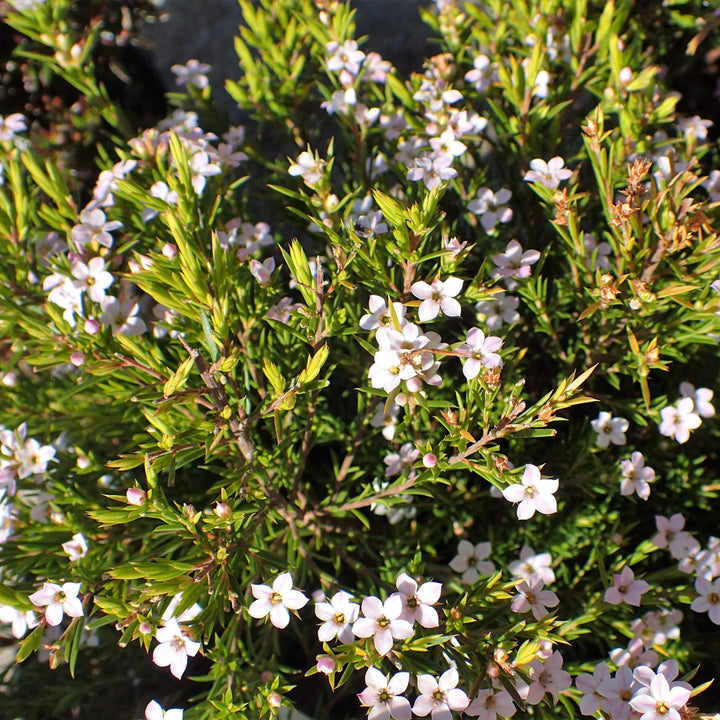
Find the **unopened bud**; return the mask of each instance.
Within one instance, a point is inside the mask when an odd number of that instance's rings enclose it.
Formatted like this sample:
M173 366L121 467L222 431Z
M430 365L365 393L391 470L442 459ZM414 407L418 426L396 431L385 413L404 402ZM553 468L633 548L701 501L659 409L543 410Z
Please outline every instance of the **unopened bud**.
M147 493L143 490L139 488L134 487L130 488L126 491L126 497L128 504L137 506L141 506L145 504L147 500Z

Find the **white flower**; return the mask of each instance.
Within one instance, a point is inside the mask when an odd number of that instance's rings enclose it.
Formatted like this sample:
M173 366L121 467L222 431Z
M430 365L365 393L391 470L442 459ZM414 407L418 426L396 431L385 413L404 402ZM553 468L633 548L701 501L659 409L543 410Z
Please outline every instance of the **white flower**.
M497 266L493 272L493 277L511 280L514 278L525 278L529 276L531 272L531 265L535 264L540 258L540 253L536 250L530 250L523 252L523 248L517 240L511 240L507 245L504 253L497 254L492 257L493 263Z
M427 322L436 318L441 310L445 316L458 317L461 313L461 306L455 298L462 289L463 281L455 277L450 277L443 281L436 279L430 284L423 281L416 282L410 288L413 295L422 301L418 309L418 319L422 322Z
M681 444L685 443L689 438L691 430L697 429L701 425L702 421L699 415L694 412L694 401L692 397L684 397L679 400L675 406L669 406L664 408L660 411L661 417L661 423L658 431L663 435L670 437L674 436L677 442Z
M13 637L20 639L25 635L28 629L36 627L38 623L37 617L33 611L21 611L17 610L13 607L5 605L0 605L0 622L10 624Z
M140 335L147 330L146 323L137 315L140 309L135 299L131 297L120 299L110 296L105 296L101 302L101 314L98 322L105 326L110 326L114 335L122 334L127 335Z
M206 74L211 71L211 66L205 63L200 62L196 59L191 59L184 65L176 64L171 66L171 70L176 76L176 84L181 87L187 84L192 85L202 90L209 85L209 81Z
M496 78L495 66L486 55L480 54L474 58L473 65L473 69L467 72L464 77L465 81L473 85L478 92L483 92L489 88Z
M318 639L322 642L328 642L335 638L344 643L352 643L353 637L351 625L357 619L359 612L359 605L351 602L351 596L342 590L333 595L329 602L315 603L315 614L323 623L318 630Z
M362 602L363 617L355 621L352 632L358 637L363 638L374 636L374 644L378 653L383 656L391 651L394 639L405 640L413 634L413 626L406 620L401 619L403 608L403 602L399 594L393 594L383 603L379 598L372 596L366 597Z
M465 710L465 714L478 717L481 720L496 720L496 718L508 718L513 716L517 710L510 694L505 690L493 691L495 690L479 690L476 697Z
M326 44L326 49L330 55L326 61L328 70L335 72L339 72L344 70L354 76L358 74L361 65L365 57L365 53L358 49L357 41L353 40L347 40L341 44L336 41L331 41Z
M70 617L80 617L84 615L82 603L78 596L81 584L66 582L61 586L54 583L44 582L42 588L29 596L29 600L37 607L45 607L44 613L47 624L51 626L56 626L60 624L65 613Z
M270 283L275 267L275 261L273 257L268 257L265 261L261 262L252 258L250 261L250 272L260 285L266 285Z
M531 518L536 511L542 514L554 514L557 510L557 503L553 495L559 487L559 479L541 479L540 470L535 465L527 464L520 483L511 485L503 490L502 493L505 499L513 503L518 503L517 512L518 519L523 520Z
M299 610L308 602L308 598L301 591L293 589L293 580L290 573L282 573L274 581L272 586L251 584L252 595L256 598L247 611L253 617L258 619L270 614L270 622L277 628L284 628L289 624L290 616L288 610Z
M628 420L624 418L613 418L609 412L601 411L596 419L591 421L592 428L597 434L597 443L602 448L608 447L612 443L618 445L624 445L626 441L625 433L629 426Z
M698 577L695 582L695 588L699 595L691 604L691 609L697 612L707 612L710 620L716 625L720 625L720 578L712 582L703 577Z
M523 178L527 182L540 182L548 188L553 189L557 188L560 182L571 177L572 173L570 169L564 168L564 159L556 156L547 162L541 159L535 159L530 162L530 169Z
M69 556L70 561L73 562L87 555L88 549L87 542L82 533L77 533L73 535L71 542L70 540L62 544L62 548Z
M114 278L112 274L105 270L106 265L104 259L98 256L89 260L87 264L78 260L71 265L71 273L76 280L75 284L80 290L85 291L90 299L96 302L101 302L105 296L105 290L114 283Z
M518 593L514 598L510 608L517 613L525 613L531 610L536 620L540 620L548 614L547 607L555 607L559 602L558 596L553 592L548 590L544 590L544 584L542 578L536 577L529 581L523 580L516 586Z
M634 491L642 500L647 500L650 494L650 489L649 484L655 480L655 471L650 467L644 465L644 458L641 452L636 451L632 453L631 458L621 461L621 467L623 478L621 485L621 495L631 495Z
M165 711L154 699L146 706L145 715L146 720L183 720L183 710L176 708L170 709Z
M419 450L412 445L413 444L409 442L402 445L398 453L392 453L386 456L383 461L386 466L385 477L392 477L392 476L405 473L412 466L419 456Z
M416 581L404 572L397 577L396 585L403 602L403 611L401 617L411 623L418 622L422 627L429 628L438 627L439 620L437 612L432 606L439 600L442 588L442 584L438 582L425 582L419 588Z
M292 162L288 172L292 176L301 176L307 185L312 186L319 182L323 175L325 165L324 161L314 156L308 151L302 151L295 162Z
M80 224L73 227L71 231L71 236L74 242L78 245L86 245L92 242L96 242L101 245L107 248L111 247L113 243L113 238L110 232L121 227L122 223L118 221L113 221L107 222L105 214L101 209L97 208L83 210L80 215Z
M457 688L459 677L456 668L450 668L437 679L428 673L417 676L417 688L421 694L416 699L412 709L413 713L421 717L432 714L432 720L452 720L452 710L463 711L468 705L470 701L465 692Z
M681 382L679 388L681 396L685 397L689 397L693 399L694 407L694 412L702 418L708 418L714 416L715 410L711 402L713 397L713 391L707 388L696 388L688 382Z
M368 302L368 307L371 313L362 316L359 323L361 328L368 331L379 328L383 324L387 324L391 323L391 313L386 302L381 296L371 295ZM406 309L402 303L393 301L392 305L396 316L402 326Z
M636 693L629 702L631 708L641 714L640 720L681 720L682 716L680 712L686 705L691 695L691 690L677 684L671 687L666 677L659 673L652 681L647 690Z
M462 539L458 545L458 554L453 558L449 564L452 570L458 573L462 573L461 580L467 584L472 584L476 582L481 575L489 575L495 571L495 567L493 563L487 559L491 554L491 542L482 542L474 545L467 540Z
M153 654L153 662L160 667L170 667L170 671L176 678L180 679L185 671L188 657L194 657L201 647L200 643L194 641L186 635L176 619L172 618L162 627L157 630L156 635L159 645L155 647Z
M535 554L533 549L527 545L522 547L519 560L511 562L508 566L509 572L514 576L531 583L533 579L538 578L542 579L545 584L549 584L555 581L555 576L554 572L551 568L552 559L550 553L545 553Z
M441 155L434 157L427 155L423 155L413 159L414 166L408 169L407 178L412 181L416 181L423 180L426 188L430 191L439 186L442 182L453 178L457 176L457 171L451 167L452 161L452 156L445 155Z
M490 188L482 187L476 192L476 198L468 204L468 209L475 214L481 216L481 225L488 232L494 229L497 223L507 223L511 221L513 217L513 210L506 205L512 196L511 191L503 188L494 193Z
M25 117L19 113L14 113L7 116L0 115L0 142L5 142L12 141L16 133L25 131L27 128ZM16 6L19 6L18 0L16 0ZM36 2L32 4L40 4Z
M520 317L517 311L519 303L519 298L508 295L503 291L494 294L489 300L477 302L475 309L479 320L484 320L488 330L493 331L497 330L505 324L511 324L517 321Z
M411 709L409 701L401 695L406 691L410 676L408 672L399 672L389 679L375 667L369 667L365 675L366 688L357 696L363 706L371 708L369 715L370 720L387 720L391 717L395 720L411 720Z
M463 374L469 380L474 379L479 374L482 367L499 368L503 366L503 361L497 352L501 347L503 343L502 339L496 336L486 336L479 328L475 327L469 330L466 336L466 342L458 348L458 352L467 357L463 365Z

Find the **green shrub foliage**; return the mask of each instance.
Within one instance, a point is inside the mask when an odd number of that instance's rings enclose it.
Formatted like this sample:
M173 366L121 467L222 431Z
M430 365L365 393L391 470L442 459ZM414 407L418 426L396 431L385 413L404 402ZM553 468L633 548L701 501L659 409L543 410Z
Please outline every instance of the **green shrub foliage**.
M290 705L315 718L510 717L684 720L719 709L709 684L716 671L720 603L720 541L717 534L718 432L712 398L718 375L720 256L716 227L720 186L714 124L681 96L717 43L718 18L698 2L649 3L542 0L439 0L421 11L438 50L407 78L356 36L353 10L336 0L240 0L243 21L236 38L237 68L211 68L195 60L173 68L178 84L164 117L152 121L106 78L114 49L148 8L114 3L80 17L70 0L13 0L4 20L18 38L9 78L35 79L75 104L26 101L0 117L0 626L5 650L0 697L4 718L208 719L278 717ZM241 119L225 120L214 104L214 92L230 93Z

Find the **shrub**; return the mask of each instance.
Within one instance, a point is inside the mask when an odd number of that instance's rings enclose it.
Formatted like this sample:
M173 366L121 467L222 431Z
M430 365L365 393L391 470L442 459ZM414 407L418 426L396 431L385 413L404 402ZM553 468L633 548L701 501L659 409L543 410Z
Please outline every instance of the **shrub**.
M281 705L294 705L317 718L510 717L688 718L717 708L707 685L716 671L713 644L720 618L720 540L716 539L717 433L713 404L718 336L717 154L711 122L677 111L680 94L669 89L698 70L691 59L717 39L717 23L694 1L636 13L630 0L440 2L422 12L440 49L407 79L378 54L363 51L348 4L323 0L240 0L244 20L235 43L241 69L225 85L247 120L231 126L215 112L208 67L194 60L174 69L180 89L167 96L176 110L150 128L136 130L121 93L111 97L94 61L102 25L71 22L72 4L17 0L5 22L28 39L19 51L62 87L73 87L93 116L83 133L56 147L44 140L58 118L9 113L1 119L0 207L2 370L0 493L0 619L21 665L5 669L1 697L9 717L128 717L205 719L275 717ZM690 49L683 75L663 66L678 46ZM94 158L96 177L73 170L80 155Z

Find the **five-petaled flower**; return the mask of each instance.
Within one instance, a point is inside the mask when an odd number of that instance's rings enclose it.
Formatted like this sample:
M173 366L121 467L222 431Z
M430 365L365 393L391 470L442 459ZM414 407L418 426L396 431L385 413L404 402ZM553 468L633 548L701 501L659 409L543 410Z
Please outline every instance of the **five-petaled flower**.
M329 602L320 602L315 604L315 615L323 622L318 631L318 639L322 642L328 642L336 637L341 643L350 643L354 640L351 626L357 618L359 613L359 605L351 601L351 596L345 591L336 592Z
M379 598L372 596L366 597L362 602L362 609L363 617L356 620L353 626L353 632L357 637L364 638L374 637L374 644L377 651L380 655L386 655L392 648L394 639L405 640L413 634L413 628L410 622L401 618L403 611L403 604L401 596L397 593L392 595L383 603Z
M596 419L591 421L592 428L597 434L597 443L602 448L607 448L610 444L623 445L627 442L625 434L629 426L628 420L624 418L613 418L609 412L605 411L601 411Z
M43 587L28 597L34 606L45 607L45 620L49 626L58 626L62 621L64 613L71 617L80 617L84 615L82 603L78 596L81 583L66 582L61 586L54 583L44 582Z
M564 166L564 162L563 158L556 156L551 159L547 162L541 159L535 159L530 162L530 169L525 175L523 179L527 182L538 182L550 189L554 189L558 187L560 182L569 178L572 176L572 171Z
M417 677L417 687L421 694L416 699L412 709L413 713L421 717L431 714L432 720L452 720L452 710L463 711L468 705L470 701L465 692L458 688L459 675L455 668L449 668L438 679L429 674L422 674Z
M450 567L456 572L461 574L462 583L471 584L475 583L481 575L489 575L495 571L495 567L493 563L487 559L491 553L491 542L482 542L475 545L464 539L458 543L458 553L449 563Z
M620 574L613 574L613 587L606 589L604 597L605 602L615 605L625 603L638 607L641 602L641 595L650 590L650 586L645 580L636 580L633 571L629 566L624 566Z
M411 623L417 622L425 628L439 627L439 620L437 612L432 606L439 600L442 588L442 584L438 582L426 582L418 587L418 583L411 577L404 572L397 577L396 586L403 603L403 610L401 618Z
M175 618L170 618L163 627L158 628L156 635L159 645L155 647L153 654L153 662L160 667L170 667L170 671L176 678L180 679L185 671L188 657L194 657L201 647L201 643L192 640L184 631Z
M560 485L558 479L541 479L539 467L527 463L520 483L510 485L501 492L508 502L518 503L517 512L518 519L525 520L533 517L536 511L542 514L554 514L557 510L557 504L554 495Z
M299 610L308 602L308 598L301 591L293 589L293 580L290 573L282 573L274 581L272 586L251 584L252 595L257 599L250 605L248 612L251 616L258 619L270 614L270 622L277 628L284 628L289 624L290 616L288 610Z
M358 696L362 706L370 708L368 717L372 720L387 720L391 717L395 720L411 720L411 709L409 701L402 694L406 690L410 677L408 672L399 672L389 679L377 668L369 667L365 675L366 688Z

